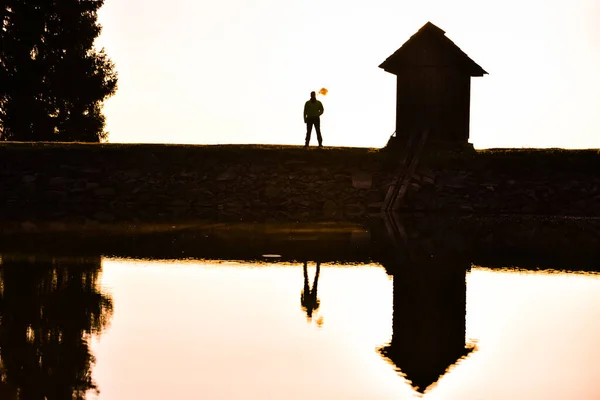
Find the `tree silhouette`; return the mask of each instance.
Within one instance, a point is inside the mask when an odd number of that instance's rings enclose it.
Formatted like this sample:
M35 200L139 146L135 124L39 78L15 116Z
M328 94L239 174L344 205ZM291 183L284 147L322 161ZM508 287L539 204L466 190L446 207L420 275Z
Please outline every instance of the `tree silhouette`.
M102 28L97 22L97 12L105 0L4 0L0 12L0 140L37 141L73 141L96 142L106 138L105 119L102 113L102 102L115 93L117 86L117 76L113 64L103 50L96 50L93 45Z
M90 373L95 358L89 352L88 341L92 334L99 334L107 324L112 313L112 302L109 297L99 292L97 282L100 265L100 257L71 260L31 260L20 258L9 259L3 257L0 267L0 393L8 398L33 399L84 399L88 391L97 389Z

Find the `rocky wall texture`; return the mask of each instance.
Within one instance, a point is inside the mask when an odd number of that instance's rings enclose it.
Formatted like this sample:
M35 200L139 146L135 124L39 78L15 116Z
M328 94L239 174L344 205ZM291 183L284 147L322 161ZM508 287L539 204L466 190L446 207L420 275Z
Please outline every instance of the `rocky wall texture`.
M404 205L404 210L448 213L487 214L514 214L580 216L600 216L600 156L596 150L508 150L486 151L463 155L459 157L443 157L427 161L424 176L414 179Z
M226 216L242 219L346 219L359 218L365 215L368 203L380 200L380 190L387 176L382 170L377 152L366 149L304 149L295 147L219 146L87 145L16 145L0 146L1 167L0 174L0 202L4 207L4 214L33 213L63 215L80 215L99 221L109 221L127 216L144 219L155 216L203 217Z
M11 143L0 145L0 216L5 219L79 218L93 222L149 220L165 217L188 218L227 218L235 220L356 220L378 212L401 157L376 150L346 148L306 149L290 146L214 146L83 144L28 144ZM411 184L400 212L408 213L491 214L516 214L600 216L600 157L596 151L517 151L513 150L446 154L428 153Z

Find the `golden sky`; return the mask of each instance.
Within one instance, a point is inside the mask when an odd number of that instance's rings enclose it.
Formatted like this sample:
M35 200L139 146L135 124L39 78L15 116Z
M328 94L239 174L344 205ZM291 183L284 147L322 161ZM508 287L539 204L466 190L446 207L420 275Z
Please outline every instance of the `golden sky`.
M600 1L596 0L459 0L453 1L357 0L253 0L173 0L167 3L155 0L106 0L99 17L105 29L97 44L104 47L119 71L119 91L105 105L110 142L194 143L251 143L302 144L304 138L303 105L312 90L329 89L327 97L321 97L325 110L321 123L325 146L382 147L395 129L395 77L377 67L425 23L431 21L490 74L472 80L471 141L477 148L500 147L539 147L600 148Z

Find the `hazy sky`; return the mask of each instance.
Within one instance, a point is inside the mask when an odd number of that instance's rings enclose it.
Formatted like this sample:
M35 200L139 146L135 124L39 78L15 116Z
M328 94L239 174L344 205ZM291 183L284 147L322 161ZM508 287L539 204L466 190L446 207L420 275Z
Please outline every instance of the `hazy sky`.
M472 79L471 140L476 148L499 147L539 147L600 148L600 0L410 0L212 0L107 0L99 15L104 31L97 44L104 47L119 71L119 91L104 105L110 142L302 144L304 139L303 106L311 90L329 89L328 95L320 98L326 109L321 121L325 146L382 147L395 129L395 77L377 66L429 20L445 31L446 35L490 74Z

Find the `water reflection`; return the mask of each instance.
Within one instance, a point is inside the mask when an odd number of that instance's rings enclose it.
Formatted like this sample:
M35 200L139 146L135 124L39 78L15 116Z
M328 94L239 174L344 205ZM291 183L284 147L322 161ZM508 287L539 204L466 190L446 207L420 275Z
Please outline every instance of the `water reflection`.
M108 258L103 262L101 286L110 287L111 298L98 289L99 257L63 258L4 256L0 267L0 399L42 399L83 398L99 386L102 399L228 398L243 399L339 399L352 398L389 399L422 397L428 399L471 399L598 398L600 338L600 277L573 272L580 268L598 270L596 252L516 240L508 242L447 234L433 224L422 230L391 219L388 232L373 232L368 243L352 234L321 237L314 235L248 235L254 242L227 236L213 241L192 232L147 240L145 249L158 249L169 261ZM505 265L517 265L532 272L506 272ZM567 271L550 275L536 270L559 267ZM103 331L110 319L111 327L98 342L89 338ZM123 246L128 257L139 258L134 246ZM195 251L195 258L174 261ZM120 311L112 316L112 298ZM582 258L566 259L569 251ZM278 254L264 262L263 255ZM94 255L97 249L82 247ZM467 343L477 340L477 349Z
M3 255L0 264L0 399L84 399L88 391L98 391L91 372L94 358L90 352L88 341L92 335L101 333L112 316L112 301L109 296L100 292L98 282L101 265L101 257L64 258L8 256Z
M468 259L460 256L448 257L439 257L424 249L411 243L405 229L397 215L392 215L385 219L386 234L390 249L382 259L382 264L393 277L393 332L391 342L378 351L396 366L417 391L423 393L429 388L456 363L471 353L474 347L466 345L466 275L472 265Z
M471 268L468 262L430 257L424 257L418 260L412 259L386 261L384 265L388 271L393 271L393 332L390 344L380 349L381 353L399 369L419 392L423 393L443 375L454 364L466 356L474 349L470 346L466 346L466 273Z
M301 304L302 308L306 313L307 321L311 323L313 316L313 312L319 308L320 304L317 293L321 262L316 262L316 268L312 288L310 286L308 271L308 260L303 263L304 286L301 295ZM322 316L317 321L317 325L321 326L323 322Z
M259 263L199 261L166 262L105 259L103 263L102 284L110 287L117 309L110 328L99 341L92 341L92 349L97 358L94 374L102 391L102 399L115 400L126 399L162 400L171 398L184 399L388 399L407 398L400 394L410 391L374 349L389 340L391 333L392 283L381 266L372 264L359 266L320 263L318 286L320 306L311 323L306 323L306 313L300 308L299 299L304 277L303 263ZM310 289L317 264L309 260L307 267ZM326 315L326 322L321 329L314 325L319 315Z

